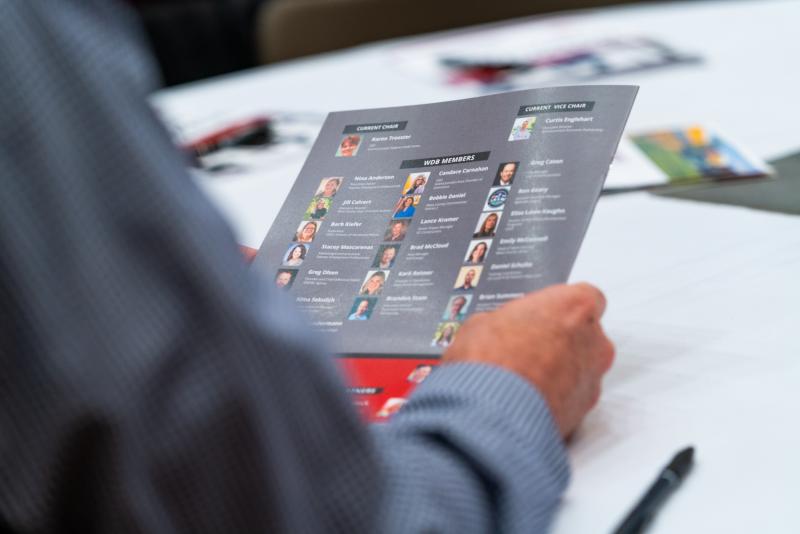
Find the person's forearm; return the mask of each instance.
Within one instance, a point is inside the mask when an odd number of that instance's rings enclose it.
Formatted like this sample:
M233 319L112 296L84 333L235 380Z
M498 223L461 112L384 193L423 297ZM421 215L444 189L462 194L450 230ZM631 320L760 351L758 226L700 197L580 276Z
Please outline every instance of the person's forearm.
M417 390L408 402L389 424L376 426L375 431L388 476L382 517L385 522L383 532L544 532L551 521L558 501L568 482L569 471L562 439L543 398L523 379L500 368L477 364L453 364L440 366Z

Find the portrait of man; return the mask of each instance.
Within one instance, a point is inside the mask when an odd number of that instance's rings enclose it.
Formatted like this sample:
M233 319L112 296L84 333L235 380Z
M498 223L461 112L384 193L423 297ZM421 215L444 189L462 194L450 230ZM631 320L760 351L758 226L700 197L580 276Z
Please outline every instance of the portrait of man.
M465 319L470 302L472 298L472 295L457 295L450 298L445 309L442 319L444 321L453 321L460 322Z
M352 157L356 155L360 146L361 140L362 139L360 135L346 135L341 141L335 155L337 157Z
M500 164L494 181L493 186L508 186L512 184L519 164L519 162L506 162Z
M387 230L384 235L384 241L389 241L394 242L401 241L405 238L409 222L408 220L392 220Z
M371 298L357 298L354 303L348 316L348 320L355 321L359 321L368 320L370 317L374 306L377 299Z
M462 267L460 270L454 286L456 290L466 291L474 289L478 284L482 272L483 266L470 266L466 267Z
M536 117L522 117L515 120L509 135L508 141L526 140L531 138L534 126L536 121Z
M288 290L292 285L294 281L298 271L297 269L279 269L275 277L274 282L276 287L283 290Z
M378 269L389 269L393 266L399 251L400 245L382 245L378 250L376 257L373 262L372 267Z

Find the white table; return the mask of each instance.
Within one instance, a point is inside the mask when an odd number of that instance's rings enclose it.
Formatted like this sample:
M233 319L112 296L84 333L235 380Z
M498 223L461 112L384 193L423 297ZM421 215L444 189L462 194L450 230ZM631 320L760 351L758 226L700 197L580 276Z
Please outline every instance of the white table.
M604 398L569 447L575 474L556 522L555 532L608 532L677 449L688 442L697 445L697 468L653 525L652 532L800 532L800 337L795 333L800 322L800 218L630 194L601 199L572 277L591 280L606 290L610 304L605 324L618 346L618 361L606 380ZM800 145L797 58L800 54L800 1L697 2L612 8L518 22L540 35L649 35L705 57L702 64L601 79L598 83L638 84L642 87L628 129L642 129L693 123L715 125L762 157L771 158L796 149ZM403 105L475 96L477 88L437 85L404 69L397 59L429 38L414 38L361 47L163 91L153 101L170 120L190 130L208 122L277 111L323 114L333 110ZM245 177L202 180L203 187L228 216L243 244L258 247L304 159L308 145L278 146L269 168ZM470 35L479 42L498 27L494 24Z

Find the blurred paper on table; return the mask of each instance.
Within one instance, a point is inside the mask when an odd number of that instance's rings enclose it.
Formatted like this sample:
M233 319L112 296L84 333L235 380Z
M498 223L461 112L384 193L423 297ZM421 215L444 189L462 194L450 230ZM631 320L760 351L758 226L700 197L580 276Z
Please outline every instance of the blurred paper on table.
M604 189L610 191L674 185L683 185L722 180L768 177L772 169L763 161L747 152L710 128L695 125L687 127L668 128L626 136L620 144L605 184Z
M611 76L699 62L699 55L681 51L661 40L637 35L613 35L589 39L571 28L568 19L557 19L551 29L544 29L540 24L533 28L529 22L499 25L495 28L465 31L398 46L392 59L394 64L416 77L422 77L437 84L452 85L474 85L490 91L537 87L556 84L583 83Z

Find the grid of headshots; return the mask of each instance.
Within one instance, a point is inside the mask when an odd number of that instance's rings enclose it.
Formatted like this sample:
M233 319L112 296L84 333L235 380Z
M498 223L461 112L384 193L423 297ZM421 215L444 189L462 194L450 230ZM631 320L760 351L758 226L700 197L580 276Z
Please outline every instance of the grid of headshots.
M518 161L507 161L499 164L485 201L482 212L478 218L462 261L462 265L457 274L453 287L454 294L448 299L430 346L445 347L451 344L460 324L465 320L469 312L473 297L473 291L480 283L486 261L490 254L494 241L500 230L503 211L509 199L511 190L519 165Z
M348 320L368 320L385 288L390 275L401 253L402 243L406 236L411 222L419 207L430 177L431 172L414 172L407 175L401 189L400 194L391 209L391 217L383 233L383 243L378 247L367 272L358 290L358 294L348 316ZM369 307L362 303L364 298L373 299ZM358 314L358 306L364 309Z
M314 241L320 233L323 225L323 220L330 214L333 207L333 201L343 182L343 177L327 177L322 179L309 202L300 222L299 222L283 256L281 262L283 267L300 267L308 257ZM298 269L290 269L282 268L276 274L274 282L276 287L283 290L289 290L298 276Z

